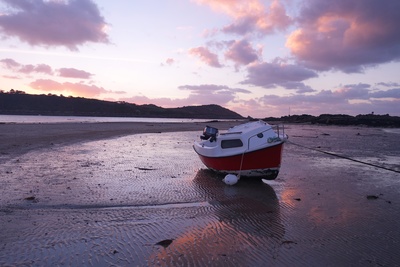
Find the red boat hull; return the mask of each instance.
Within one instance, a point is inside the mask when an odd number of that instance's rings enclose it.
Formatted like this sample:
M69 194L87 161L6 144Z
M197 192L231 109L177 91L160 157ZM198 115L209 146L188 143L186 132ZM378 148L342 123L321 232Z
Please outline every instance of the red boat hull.
M281 163L282 153L283 147L283 143L262 149L254 151L249 152L242 154L224 157L208 157L198 154L200 158L204 165L213 170L226 173L230 172L235 173L240 173L244 175L253 176L260 176L268 174L272 170L277 173L280 167Z

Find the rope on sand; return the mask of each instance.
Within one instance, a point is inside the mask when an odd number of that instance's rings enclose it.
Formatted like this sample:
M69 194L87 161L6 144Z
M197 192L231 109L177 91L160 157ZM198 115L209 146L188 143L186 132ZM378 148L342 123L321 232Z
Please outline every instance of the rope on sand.
M358 160L342 155L337 154L335 153L329 152L322 150L314 148L309 147L292 142L288 140L287 143L288 143L304 148L322 153L340 158L363 164L378 168L393 172L400 173L400 171L382 166L371 163L366 162Z

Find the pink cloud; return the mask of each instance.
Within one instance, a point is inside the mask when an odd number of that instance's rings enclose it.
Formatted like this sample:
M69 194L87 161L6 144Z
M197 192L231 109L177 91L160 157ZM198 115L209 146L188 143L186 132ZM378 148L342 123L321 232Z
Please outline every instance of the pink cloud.
M104 89L104 88L93 85L88 85L81 83L72 83L68 82L62 83L47 79L39 79L29 84L32 88L40 91L51 92L67 92L74 95L84 97L95 97L100 95L104 93L110 93L112 92Z
M175 61L173 58L169 58L166 60L166 64L168 65L172 65Z
M376 114L386 114L399 115L398 107L400 104L400 89L396 88L385 90L377 88L373 88L368 84L361 84L353 84L345 85L333 90L323 90L314 94L299 94L286 96L266 95L258 100L261 105L271 107L275 110L280 112L280 114L285 114L286 110L290 107L293 114L301 114L303 113L315 115L319 115L324 113L341 114L349 114L353 115L370 113L374 110Z
M281 114L287 115L289 112L289 107L292 114L304 114L319 115L325 113L330 113L334 114L341 113L353 114L347 111L351 110L350 104L342 99L334 96L331 91L322 91L317 94L313 95L305 95L301 94L288 96L266 95L260 99L262 105L271 106Z
M29 64L26 65L19 63L12 59L7 58L0 61L5 67L13 71L26 74L37 73L42 73L50 75L53 75L53 71L50 65L44 64L39 64L35 65ZM73 68L61 68L57 70L60 77L70 78L89 79L94 75L91 73Z
M38 72L47 74L51 75L53 74L53 70L52 69L49 65L45 64L37 64L35 68L35 72Z
M196 105L217 104L223 106L227 105L231 101L235 99L238 93L250 94L251 92L245 89L237 88L231 88L227 86L218 85L210 84L206 84L202 85L185 85L179 86L179 90L186 90L191 92L188 97L179 99L163 98L153 98L151 99L145 96L133 96L135 97L121 99L121 100L133 103L140 104L154 104L159 106L168 107L177 107L191 105Z
M189 50L189 54L199 57L201 61L212 67L219 68L223 67L222 66L219 61L218 58L217 54L215 54L209 51L208 48L202 47L198 47L196 48L192 48Z
M297 59L308 67L317 70L324 70L337 69L348 73L355 72L362 72L365 67L392 61L400 60L400 26L400 17L398 13L400 6L400 1L387 1L383 3L372 0L356 0L352 1L342 0L335 1L311 0L302 8L298 22L299 28L293 32L288 38L286 45Z
M30 65L21 65L21 67L18 71L22 73L29 74L34 72L37 73L42 73L50 75L52 75L53 72L51 67L49 65L43 64L34 65L28 64Z
M15 69L21 66L21 64L12 59L8 58L0 60L0 64L1 63L9 69Z
M29 65L20 65L22 66L18 69L18 73L19 72L26 74L29 74L35 71L35 66L31 64L27 64Z
M209 5L214 11L225 13L234 19L233 23L223 28L223 32L230 32L243 35L253 31L257 31L265 34L269 34L273 33L277 30L285 30L292 22L291 18L286 13L285 7L277 0L272 1L268 8L259 0L195 0L200 4Z
M31 87L37 90L49 92L50 91L65 91L65 89L62 85L62 84L52 80L46 79L40 79L35 81L30 84Z
M149 98L145 96L135 96L131 98L120 99L129 102L139 104L153 104L164 107L176 107L194 105L217 104L231 109L244 116L250 114L259 118L274 116L278 116L287 115L290 107L292 114L306 114L319 115L325 113L329 113L336 114L340 113L353 115L369 113L373 111L377 114L384 114L399 115L398 107L400 104L400 88L394 88L386 90L378 88L373 88L369 85L360 83L358 84L350 84L341 86L333 90L325 90L311 94L303 94L299 93L286 96L270 95L266 95L260 98L252 98L244 100L236 95L240 92L251 96L251 92L245 89L237 88L231 88L226 86L213 84L193 85L185 85L178 87L182 90L186 90L190 91L190 95L182 99L160 98Z
M239 41L234 41L228 49L225 54L226 58L233 61L237 66L240 65L247 65L252 62L256 61L259 59L259 55L262 54L262 51L256 51L247 40L241 40Z
M80 70L73 68L60 68L62 69L58 69L59 75L59 76L69 78L75 78L86 79L90 79L93 74L90 73L82 70Z
M21 64L12 59L8 58L0 60L0 61L5 67L13 71L26 74L37 73L42 73L50 75L54 74L52 69L49 65L43 64L34 65L30 64L26 65Z
M396 89L391 89L383 91L384 90L382 90L375 92L370 93L370 97L373 98L379 99L380 98L389 98L394 99L400 102L400 88L394 88Z
M128 92L124 91L114 91L111 93L118 94L125 94Z
M71 50L77 50L77 46L81 45L88 42L101 43L109 43L108 37L104 30L107 25L96 4L91 0L50 1L40 0L31 1L29 0L1 0L15 11L7 14L0 15L0 32L7 37L17 37L22 41L28 43L33 46L64 46Z
M368 84L358 83L360 84L351 84L342 86L334 91L334 93L341 96L341 98L350 99L367 99L369 98L370 90L371 86Z
M181 99L161 98L151 98L141 95L131 97L127 98L121 98L120 101L124 101L129 103L133 103L138 105L153 104L158 106L167 107L177 107L185 105L185 101Z
M164 66L168 65L166 66L172 66L175 62L176 64L176 60L172 58L167 58L167 59L159 65Z
M285 88L292 89L296 89L298 88L293 88L294 84L292 83L297 83L296 86L301 86L298 83L311 78L319 76L313 71L298 65L288 64L278 59L271 63L266 62L254 64L248 67L248 72L247 79L241 82L243 84L249 84L259 86L266 88L274 88L277 86L281 86Z
M20 79L20 78L16 76L4 75L1 77L8 79L12 79L16 80Z
M250 91L245 89L239 88L231 88L227 86L223 85L205 84L201 85L184 85L177 87L181 90L188 90L193 92L197 94L206 94L218 92L229 92L230 94L239 93L244 93L248 94L251 93Z
M286 89L291 90L296 90L296 93L302 94L303 93L317 92L313 88L307 85L302 82L290 81L286 81L288 82L282 82L278 84L277 85L281 86Z

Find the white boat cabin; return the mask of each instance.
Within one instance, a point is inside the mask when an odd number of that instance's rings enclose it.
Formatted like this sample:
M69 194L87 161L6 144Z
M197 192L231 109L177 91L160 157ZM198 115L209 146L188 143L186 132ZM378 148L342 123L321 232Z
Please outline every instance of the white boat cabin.
M279 144L285 141L288 137L284 134L284 130L283 126L276 126L274 127L262 121L254 121L229 128L226 132L220 133L218 129L208 126L206 126L203 132L203 136L199 137L203 140L199 142L195 141L195 150L202 155L210 157L222 157L240 154L253 151L267 147Z

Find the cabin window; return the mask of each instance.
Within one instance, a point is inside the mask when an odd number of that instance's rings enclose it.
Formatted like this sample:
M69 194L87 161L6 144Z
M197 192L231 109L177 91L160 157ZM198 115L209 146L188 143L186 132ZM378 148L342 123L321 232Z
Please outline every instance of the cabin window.
M243 145L242 141L239 139L233 139L229 140L222 140L221 143L221 147L225 149L228 148L242 147Z

